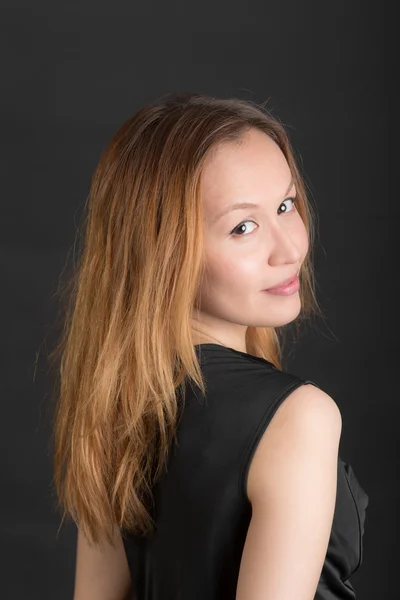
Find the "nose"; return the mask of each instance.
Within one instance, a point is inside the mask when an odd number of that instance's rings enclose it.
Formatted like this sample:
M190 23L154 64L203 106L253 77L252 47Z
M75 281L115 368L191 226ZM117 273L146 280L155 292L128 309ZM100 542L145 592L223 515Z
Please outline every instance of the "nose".
M269 257L269 264L274 265L285 264L300 265L301 261L301 252L299 247L289 233L278 225L270 231L270 239L273 239Z

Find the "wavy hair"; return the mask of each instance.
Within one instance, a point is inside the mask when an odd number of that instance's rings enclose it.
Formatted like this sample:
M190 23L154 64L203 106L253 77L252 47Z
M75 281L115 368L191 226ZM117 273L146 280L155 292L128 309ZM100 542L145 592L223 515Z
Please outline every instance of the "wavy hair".
M204 162L222 143L240 141L243 134L252 127L264 132L277 143L287 160L297 191L297 208L309 234L309 250L300 272L302 308L297 323L319 312L311 259L314 238L313 214L288 136L282 123L261 105L235 98L223 99L197 94L172 94L140 109L121 126L102 154L92 177L82 228L82 245L74 270L65 287L66 302L61 302L62 332L50 357L56 361L56 404L52 422L55 499L64 516L69 515L92 543L112 542L115 527L141 535L151 534L155 524L149 507L154 501L152 489L167 463L170 447L175 438L183 403L185 385L191 380L206 394L206 388L194 347L191 317L205 272L202 224L201 177ZM282 370L281 345L278 328L249 326L246 335L247 352L266 359Z

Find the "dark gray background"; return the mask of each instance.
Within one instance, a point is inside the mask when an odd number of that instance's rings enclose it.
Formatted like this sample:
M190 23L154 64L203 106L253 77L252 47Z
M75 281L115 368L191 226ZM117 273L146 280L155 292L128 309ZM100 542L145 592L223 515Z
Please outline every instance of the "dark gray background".
M315 257L319 299L326 318L286 355L290 370L318 382L339 404L343 420L341 455L352 467L370 499L365 530L363 563L352 579L359 600L382 600L396 597L393 584L397 563L395 508L400 499L395 486L399 471L398 438L398 294L398 255L395 251L395 234L399 221L398 197L388 195L388 96L384 47L385 3L342 0L335 3L300 1L283 2L189 1L101 2L8 1L1 3L0 34L1 60L1 246L3 324L6 342L3 346L1 442L1 597L7 599L71 600L73 587L76 531L73 525L60 526L60 517L53 509L49 411L52 383L45 358L57 338L56 315L58 278L71 257L76 230L89 187L89 180L102 150L121 124L139 107L170 91L194 91L264 102L286 125L319 215L318 245Z

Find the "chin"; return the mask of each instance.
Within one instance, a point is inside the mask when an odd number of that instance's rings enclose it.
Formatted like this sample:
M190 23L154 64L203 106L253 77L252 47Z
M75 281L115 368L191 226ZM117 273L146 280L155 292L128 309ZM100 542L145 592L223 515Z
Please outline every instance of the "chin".
M296 305L295 307L289 308L289 306L287 310L275 311L271 312L268 319L268 325L266 326L273 327L281 327L286 325L294 321L299 315L301 310L301 306Z

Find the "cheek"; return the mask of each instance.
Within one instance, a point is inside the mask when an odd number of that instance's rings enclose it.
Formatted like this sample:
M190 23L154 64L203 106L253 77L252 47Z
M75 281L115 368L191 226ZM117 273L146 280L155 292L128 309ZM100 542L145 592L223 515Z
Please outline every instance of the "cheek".
M309 248L309 242L307 230L303 222L302 221L297 235L298 243L298 247L300 251L302 254L303 261L308 252Z
M257 281L257 277L262 267L262 257L260 252L244 254L236 255L233 251L229 255L213 256L213 258L208 260L208 280L212 285L214 289L233 290L237 293L241 289L244 291L249 289L253 283Z

